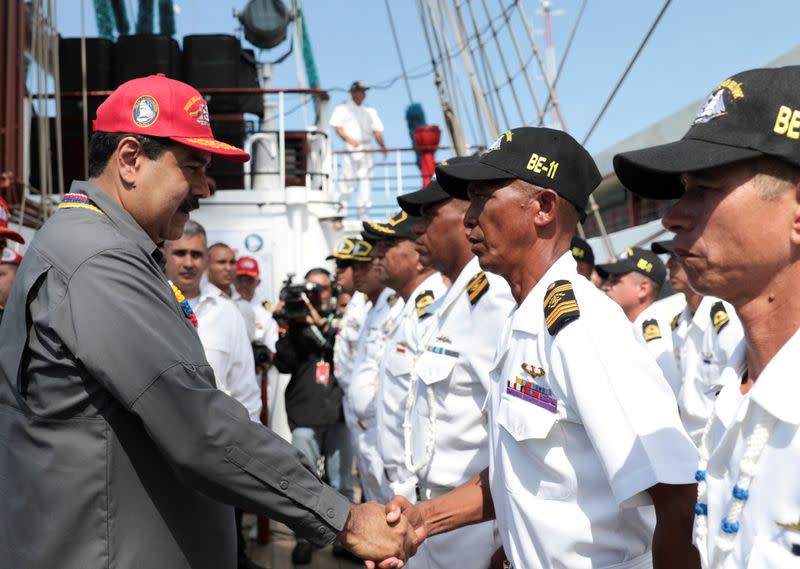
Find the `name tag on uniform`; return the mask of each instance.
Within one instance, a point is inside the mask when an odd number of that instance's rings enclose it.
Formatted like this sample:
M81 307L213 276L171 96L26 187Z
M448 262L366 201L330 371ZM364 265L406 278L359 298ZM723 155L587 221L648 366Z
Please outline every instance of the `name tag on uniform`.
M323 361L319 361L316 365L316 383L318 384L327 385L330 380L330 363Z

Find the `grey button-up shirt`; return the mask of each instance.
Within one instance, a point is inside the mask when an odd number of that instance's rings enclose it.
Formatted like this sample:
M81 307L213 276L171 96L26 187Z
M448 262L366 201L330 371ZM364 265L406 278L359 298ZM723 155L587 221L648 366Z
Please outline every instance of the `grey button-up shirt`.
M87 209L61 209L53 215L35 237L20 268L0 328L0 566L17 569L97 569L169 568L222 569L235 567L235 530L231 505L278 519L318 543L330 542L345 523L351 504L317 478L294 448L266 428L249 420L245 407L215 388L214 377L194 328L183 313L159 267L157 247L132 217L104 192L88 183L75 183L71 190L86 193L107 215Z

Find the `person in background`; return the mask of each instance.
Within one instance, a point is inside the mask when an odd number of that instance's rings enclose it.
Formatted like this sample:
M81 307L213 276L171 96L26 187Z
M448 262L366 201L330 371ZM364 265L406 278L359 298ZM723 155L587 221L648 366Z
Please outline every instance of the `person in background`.
M259 422L262 406L260 389L255 373L253 354L242 317L230 299L207 293L201 294L200 282L207 263L206 236L204 228L196 222L190 220L185 224L182 238L164 242L165 272L167 279L179 288L188 302L197 318L198 324L197 330L207 359L213 370L218 388L244 405L252 421ZM237 557L238 569L263 569L247 557L245 538L242 533L242 510L235 508L237 534Z
M376 258L372 255L373 244L365 240L358 240L354 254L353 277L356 289L367 297L370 308L367 314L355 349L351 371L345 385L345 400L353 415L350 427L353 439L362 491L366 501L386 502L391 496L383 462L378 451L378 436L376 413L376 396L378 389L378 375L385 350L387 334L386 325L396 317L402 309L404 302L394 291L383 283Z
M2 317L5 309L5 305L7 301L17 273L18 268L22 261L23 257L13 250L9 248L3 248L0 258L0 321L2 321Z
M666 267L657 255L652 252L636 247L626 249L626 257L609 264L597 265L596 271L604 280L602 287L606 294L621 307L632 324L639 341L644 344L657 362L674 393L678 391L681 379L672 342L671 328L668 321L659 314L653 306L659 295L666 277Z
M724 569L754 568L787 569L800 566L800 486L797 482L800 459L800 384L796 375L800 360L800 294L800 170L800 66L742 71L715 85L682 140L614 156L614 168L623 186L647 199L676 200L661 221L675 236L674 248L693 288L699 293L719 297L731 303L742 322L744 337L722 371L722 387L701 440L694 538L705 567ZM713 321L715 328L725 325L725 314L718 312Z
M283 332L276 345L275 364L280 372L292 374L285 393L286 410L292 434L292 444L304 454L311 465L316 467L323 456L325 460L325 472L331 485L352 501L354 497L352 475L353 457L350 436L344 421L342 405L342 390L332 369L333 345L336 331L333 322L336 316L332 302L332 284L329 271L315 267L306 273L304 281L314 289L306 292L306 312L302 314L281 316ZM297 565L310 564L314 545L299 536L291 558ZM278 314L286 310L279 303Z
M263 344L273 353L275 352L275 344L278 338L278 328L271 312L267 310L263 301L256 296L257 289L261 282L259 265L255 258L244 256L236 260L235 270L234 287L239 298L249 303L254 312L255 330L253 341Z
M335 261L335 280L342 294L339 296L350 295L350 299L346 304L344 311L339 310L341 317L338 321L333 358L334 372L343 387L349 375L353 364L355 349L367 311L371 308L365 295L356 289L354 281L354 256L357 240L347 237L338 248L325 259ZM348 421L348 426L352 429L349 411L345 407L345 416Z
M368 87L360 81L355 81L350 88L351 100L336 106L330 118L330 125L344 142L347 151L342 158L343 165L338 189L340 202L344 211L346 211L354 186L358 184L358 218L363 221L367 219L371 205L371 181L375 162L371 151L373 137L386 157L386 149L383 136L384 126L375 109L363 103Z
M422 354L423 347L419 344L432 321L426 309L446 291L447 285L441 273L423 264L415 247L418 235L413 231L419 219L401 210L384 222L364 222L363 236L375 242L373 256L377 259L379 276L384 285L394 290L404 302L403 308L384 325L386 343L378 377L376 399L376 415L378 438L378 448L392 494L401 494L412 500L416 499L417 476L406 467L404 447L405 402L414 371L414 363Z
M577 273L592 281L595 267L595 260L593 250L586 240L577 235L573 237L571 244L571 252L577 263Z
M692 290L685 270L674 253L674 240L651 243L651 250L657 254L669 254L667 265L671 287L675 292L685 294L686 305L681 312L675 315L670 323L676 360L681 380L677 388L676 396L682 423L695 444L699 445L703 430L711 414L717 395L722 387L720 373L743 337L742 326L732 306L714 296L704 296Z
M234 285L236 273L236 260L234 251L227 245L223 243L214 243L208 248L206 273L207 281L204 287L204 293L225 297L233 300L237 308L243 316L249 341L252 342L255 338L255 316L254 311L249 301L240 297Z

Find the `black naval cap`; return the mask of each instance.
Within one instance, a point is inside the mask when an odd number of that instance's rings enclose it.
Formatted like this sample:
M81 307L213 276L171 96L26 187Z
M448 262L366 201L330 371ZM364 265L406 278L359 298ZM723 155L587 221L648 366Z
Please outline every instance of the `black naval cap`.
M659 254L667 254L671 255L674 254L674 239L658 241L651 243L651 249L654 253Z
M363 229L362 234L366 240L371 241L394 238L402 238L416 240L418 235L412 230L420 219L418 216L412 216L402 210L393 215L385 222L363 222Z
M594 267L595 261L593 250L586 240L577 235L573 237L571 244L571 252L575 260L587 263Z
M596 270L599 275L605 279L611 274L627 274L631 272L637 272L651 279L659 286L663 285L666 275L666 268L664 264L654 252L636 247L626 249L627 256L624 258L612 263L597 265Z
M713 89L693 121L687 133L679 141L616 155L613 161L616 173L621 183L631 191L644 197L658 199L672 199L680 197L684 191L679 174L711 168L761 156L771 156L800 167L800 66L788 66L779 68L764 68L745 71L728 78Z
M478 181L519 179L534 185L552 190L573 204L581 215L581 220L585 219L585 210L589 196L599 184L602 178L592 156L572 137L563 131L540 127L520 127L504 133L483 153L468 160L445 161L436 166L436 177L443 189L454 197L467 200L467 189L470 182Z
M411 193L398 196L397 201L403 211L412 216L420 216L422 207L454 198L444 190L435 178L435 177L422 189Z

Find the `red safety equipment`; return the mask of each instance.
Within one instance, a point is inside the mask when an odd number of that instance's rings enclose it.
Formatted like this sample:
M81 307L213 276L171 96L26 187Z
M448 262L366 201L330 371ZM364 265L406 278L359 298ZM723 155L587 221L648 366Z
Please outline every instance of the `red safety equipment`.
M423 181L423 187L427 186L434 174L436 162L435 161L435 153L439 145L441 134L439 127L435 125L422 125L414 129L413 134L416 151L418 152L420 157L419 164L422 173Z

